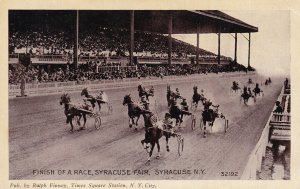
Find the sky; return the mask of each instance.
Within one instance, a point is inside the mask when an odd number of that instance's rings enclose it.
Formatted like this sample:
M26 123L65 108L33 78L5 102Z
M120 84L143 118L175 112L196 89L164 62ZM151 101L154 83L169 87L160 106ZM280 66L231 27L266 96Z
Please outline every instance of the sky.
M267 76L269 75L288 76L290 75L290 12L285 10L243 11L228 11L220 10L223 12L238 19L258 28L258 33L251 33L251 50L250 65L255 68L260 73ZM248 66L248 40L244 37L248 38L248 33L242 34L238 34L238 42L237 55L238 63ZM199 47L217 54L218 50L218 35L214 34L200 34ZM233 35L227 34L221 34L221 54L227 56L234 58L234 39ZM186 35L173 35L174 38L187 42L196 46L196 34L190 34Z

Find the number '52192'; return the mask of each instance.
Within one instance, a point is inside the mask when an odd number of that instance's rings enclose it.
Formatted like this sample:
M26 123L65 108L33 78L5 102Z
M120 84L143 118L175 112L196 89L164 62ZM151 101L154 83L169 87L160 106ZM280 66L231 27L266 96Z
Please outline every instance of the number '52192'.
M238 176L238 172L221 172L221 176Z

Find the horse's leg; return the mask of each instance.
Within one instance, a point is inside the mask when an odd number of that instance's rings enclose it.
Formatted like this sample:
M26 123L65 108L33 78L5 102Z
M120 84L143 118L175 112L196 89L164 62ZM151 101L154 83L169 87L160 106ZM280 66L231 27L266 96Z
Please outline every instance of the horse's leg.
M214 120L215 121L214 119L210 124L210 132L212 132L212 128L214 124Z
M137 130L138 125L138 121L140 117L140 116L141 115L137 116L137 119L135 123L135 130Z
M183 121L183 118L184 112L180 112L179 118L180 120L180 125Z
M85 129L86 122L87 118L86 120L86 114L81 115L83 116L84 122L83 127L80 129Z
M170 137L170 135L168 133L166 136L166 148L168 152L170 151L168 143L168 141Z
M132 126L132 119L133 118L129 117L129 128L133 127Z
M78 115L77 123L80 127L81 124L80 122L81 118L81 115Z
M159 158L161 156L160 153L160 146L159 141L158 139L156 143L157 145L158 153L156 157L157 158Z
M203 118L204 130L203 136L205 139L206 135L206 122Z
M73 126L72 119L67 118L69 119L69 122L71 126L70 132L73 132L73 128L75 128Z
M97 102L99 109L99 113L101 110L101 105L100 101L97 101Z
M150 162L153 151L153 150L155 146L155 142L151 142L150 145L151 143L151 149L149 153L148 162Z

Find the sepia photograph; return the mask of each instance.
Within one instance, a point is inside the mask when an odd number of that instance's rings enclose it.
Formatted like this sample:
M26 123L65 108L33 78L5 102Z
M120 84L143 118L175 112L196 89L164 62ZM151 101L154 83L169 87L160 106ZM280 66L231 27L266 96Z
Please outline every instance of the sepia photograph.
M9 151L9 178L14 180L23 179L37 180L96 179L139 179L228 180L234 179L274 180L290 180L290 148L291 106L289 34L289 11L272 11L268 12L252 11L188 10L9 10ZM278 20L278 25L267 25L274 18ZM267 50L272 45L272 54Z
M203 3L181 2L133 3L137 1L115 2L98 1L92 2L51 1L39 2L35 0L20 3L3 0L0 15L2 36L0 48L2 65L0 74L2 91L0 100L2 124L1 130L0 189L89 189L109 188L113 189L208 188L297 188L300 162L297 162L300 130L290 125L297 123L297 108L299 103L297 51L298 45L295 24L300 18L293 2L281 3L275 1L272 6L265 1L259 3L239 2L218 5L210 1Z

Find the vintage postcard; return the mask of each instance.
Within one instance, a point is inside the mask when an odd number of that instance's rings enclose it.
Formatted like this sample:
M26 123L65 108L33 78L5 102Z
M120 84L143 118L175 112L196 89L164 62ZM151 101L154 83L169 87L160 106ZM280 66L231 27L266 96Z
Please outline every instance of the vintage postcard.
M297 117L297 79L298 69L296 53L298 47L295 26L299 21L298 10L291 9L292 1L285 5L274 3L274 8L268 4L242 4L237 2L235 6L191 3L183 5L179 2L171 6L164 2L157 4L140 3L130 7L131 0L126 4L93 2L47 1L43 3L35 1L13 2L4 1L1 15L1 36L3 101L2 116L4 120L1 131L3 145L0 178L4 189L67 188L71 189L100 188L199 188L203 187L224 188L279 187L294 188L298 187L299 163L296 159L299 129L294 128Z

